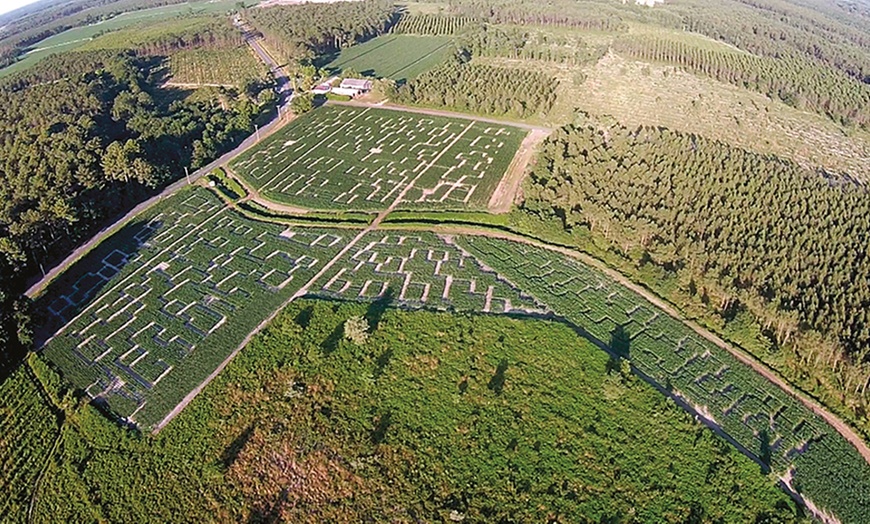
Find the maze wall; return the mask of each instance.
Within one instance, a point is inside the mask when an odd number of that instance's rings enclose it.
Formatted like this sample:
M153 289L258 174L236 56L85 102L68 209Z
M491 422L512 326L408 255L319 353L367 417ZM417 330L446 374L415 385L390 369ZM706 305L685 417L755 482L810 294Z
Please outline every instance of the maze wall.
M686 400L717 423L738 442L757 456L769 461L775 470L785 471L798 455L831 431L824 421L727 352L699 335L681 322L662 312L640 296L599 272L575 260L545 249L504 240L464 236L459 243L484 262L509 278L524 290L605 344L626 355L639 370Z
M313 294L324 297L363 301L388 300L390 304L411 308L426 308L450 311L467 311L487 313L543 314L547 309L517 289L455 244L451 238L423 232L374 232L366 235L321 279L322 285Z
M148 426L160 420L192 389L202 381L264 319L316 274L323 265L339 252L353 232L304 228L294 229L251 221L230 211L205 189L198 188L175 195L136 227L125 232L132 240L119 242L99 260L84 260L71 270L64 284L49 289L45 309L57 324L66 324L47 345L44 352L79 386L91 396L105 399L115 412Z
M393 203L413 181L413 187L405 194L400 208L484 209L517 150L526 132L517 128L458 119L443 118L383 109L328 106L308 114L266 139L257 147L230 163L233 171L258 190L263 197L277 202L316 209L383 210Z

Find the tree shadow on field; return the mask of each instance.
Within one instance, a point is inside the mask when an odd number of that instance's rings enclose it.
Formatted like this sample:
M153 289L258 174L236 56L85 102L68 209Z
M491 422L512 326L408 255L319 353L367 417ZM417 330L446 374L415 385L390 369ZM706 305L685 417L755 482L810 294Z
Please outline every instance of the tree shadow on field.
M255 428L253 424L248 427L248 428L232 441L232 442L223 452L220 459L220 462L225 470L230 468L237 459L247 443L253 435Z
M494 374L487 385L488 389L492 390L496 395L500 395L503 391L506 379L505 374L509 366L507 359L502 359L499 363Z
M370 332L375 332L379 327L381 320L387 309L391 307L395 299L395 292L392 286L388 286L384 293L368 306L367 310L364 316L370 327Z
M610 332L610 348L615 354L627 360L630 360L630 354L631 336L628 330L622 325L618 325Z
M116 282L126 266L144 247L146 242L162 229L163 223L159 221L151 222L139 219L123 226L120 230L102 242L89 253L72 265L52 282L35 300L32 305L34 333L34 347L38 349L52 336L72 319L93 303L100 295L104 288Z
M391 424L391 420L392 416L391 412L388 411L378 416L376 425L375 426L371 433L371 439L374 444L380 444L385 440L387 432Z

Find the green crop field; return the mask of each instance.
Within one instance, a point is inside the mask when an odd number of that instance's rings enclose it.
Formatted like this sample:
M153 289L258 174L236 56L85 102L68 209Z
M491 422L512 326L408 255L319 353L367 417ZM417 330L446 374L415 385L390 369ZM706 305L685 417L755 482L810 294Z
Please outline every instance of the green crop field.
M255 327L305 284L344 244L353 231L301 229L252 221L233 213L206 189L194 188L171 197L126 228L70 270L47 291L38 308L49 316L49 326L63 326L47 344L43 352L63 370L66 377L93 397L104 399L114 412L148 428L158 422L227 357Z
M321 287L311 295L360 301L381 300L406 308L418 308L485 313L534 314L546 314L545 308L480 264L477 260L457 246L450 237L440 237L432 233L422 232L407 233L403 232L389 233L375 231L368 234L346 253L320 281Z
M79 49L95 38L110 32L125 28L135 24L150 23L181 16L199 14L223 13L235 8L237 3L235 0L204 1L194 2L165 6L149 9L124 13L102 22L90 25L70 29L41 41L20 60L5 68L0 69L0 78L27 69L45 57L55 54Z
M268 68L256 59L247 47L228 50L188 50L175 53L169 58L171 82L183 84L203 84L244 86L249 81L266 79L268 74Z
M25 364L0 384L0 472L0 521L7 522L16 520L18 516L26 514L29 501L29 491L38 476L59 432L60 422L48 399L40 389L30 367Z
M514 127L381 109L326 106L300 118L232 161L230 168L265 197L276 202L313 209L368 210L386 209L413 182L400 204L401 208L464 209L484 209L522 141L525 131Z
M434 36L418 36L389 34L381 36L359 45L342 50L340 54L323 67L327 70L336 72L352 69L368 76L388 78L399 81L412 79L443 61L449 54L452 40L448 37Z
M797 485L803 494L824 508L836 510L843 522L861 522L860 514L870 503L870 467L856 450L818 416L717 345L704 338L680 321L664 313L640 296L601 273L575 260L544 249L503 240L480 237L463 237L459 243L484 263L563 317L580 327L594 339L630 360L636 369L713 421L739 444L779 474L793 470Z

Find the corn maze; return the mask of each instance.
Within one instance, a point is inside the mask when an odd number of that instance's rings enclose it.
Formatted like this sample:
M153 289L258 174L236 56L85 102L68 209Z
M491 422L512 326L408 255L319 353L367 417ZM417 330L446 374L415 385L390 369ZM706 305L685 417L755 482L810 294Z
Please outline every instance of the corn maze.
M490 197L514 156L525 133L519 129L507 126L464 120L437 117L380 109L331 106L316 110L276 133L231 163L234 172L258 190L263 197L277 202L315 209L370 210L385 210L401 195L400 209L485 209Z
M729 353L625 287L582 263L542 248L486 237L463 237L459 243L475 256L537 299L605 345L629 359L636 369L690 404L699 412L719 426L740 445L778 473L795 470L797 479L804 477L816 482L804 482L800 489L808 497L844 511L848 516L850 507L860 508L863 502L835 500L837 494L851 491L857 497L867 497L870 480L870 468L856 450L823 420ZM837 475L827 475L824 483L817 477L818 464L837 464Z
M258 324L288 299L345 245L349 233L309 228L297 229L251 221L233 213L205 189L198 188L175 195L135 228L128 249L113 249L68 278L62 291L48 293L46 311L64 326L47 344L45 354L62 368L68 378L94 398L105 400L114 412L146 427L160 421L181 399L219 365Z
M322 286L313 295L329 298L360 301L385 300L392 305L409 308L423 308L447 311L464 311L499 314L545 314L547 309L499 277L458 246L449 237L443 238L427 232L405 232L389 233L376 231L367 234L342 258L322 280Z

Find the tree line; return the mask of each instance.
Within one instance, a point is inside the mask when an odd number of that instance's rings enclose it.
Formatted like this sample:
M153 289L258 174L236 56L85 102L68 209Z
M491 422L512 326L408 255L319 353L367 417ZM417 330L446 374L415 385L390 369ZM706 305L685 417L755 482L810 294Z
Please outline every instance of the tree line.
M694 135L649 127L630 129L616 125L606 128L572 125L556 131L546 143L525 188L524 211L540 217L557 217L567 231L582 227L637 264L652 264L681 281L687 290L727 318L744 308L754 315L762 331L778 346L788 345L798 353L798 369L812 377L831 372L838 380L830 385L859 420L865 420L870 397L870 223L870 196L865 186L825 172L812 172L777 157L761 155Z
M387 32L399 19L400 13L390 0L369 0L358 2L343 2L327 4L307 4L291 6L280 6L263 9L258 8L246 10L244 16L263 36L270 49L277 53L283 62L292 63L312 59L317 56L332 53Z
M0 377L7 370L29 342L26 303L19 298L25 282L67 254L78 242L92 234L105 220L131 207L162 186L184 175L184 166L199 167L236 144L253 130L255 119L266 109L244 94L224 91L192 99L170 95L158 89L161 58L136 56L133 52L68 53L52 56L23 74L0 83L0 104L5 108L0 117L0 299L3 313L0 319Z
M720 81L752 89L801 109L805 108L827 115L845 125L854 124L865 127L870 126L870 85L854 81L843 73L814 63L810 60L794 57L777 58L761 57L735 51L703 48L675 38L649 35L626 35L615 39L611 47L615 52L634 58L674 64L690 71L708 76Z
M548 112L555 101L558 82L553 78L543 73L465 63L458 60L451 60L441 66L424 73L400 88L396 100L400 103L439 107L490 115L507 115L519 118L527 118Z
M544 61L576 66L595 62L607 53L607 46L589 46L581 37L550 34L539 30L486 24L480 24L473 30L469 30L459 40L458 45L466 50L474 56L498 57L511 59Z

